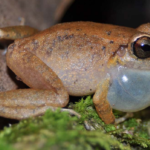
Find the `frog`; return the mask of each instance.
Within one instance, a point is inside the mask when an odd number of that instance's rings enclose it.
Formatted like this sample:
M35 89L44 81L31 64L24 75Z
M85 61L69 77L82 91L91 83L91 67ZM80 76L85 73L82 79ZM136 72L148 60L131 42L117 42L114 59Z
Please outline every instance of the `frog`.
M74 96L84 96L93 94L93 102L97 113L102 120L107 124L115 124L115 118L112 109L119 110L125 112L135 112L144 109L150 105L150 52L150 23L144 24L136 28L127 27L101 23L80 21L78 22L70 22L57 24L43 31L39 31L33 28L26 26L17 26L0 28L0 40L14 40L14 42L8 46L6 57L7 65L17 76L23 82L31 88L25 89L20 89L3 92L0 93L0 116L19 120L37 116L44 114L47 109L60 107L63 108L69 103L69 95Z

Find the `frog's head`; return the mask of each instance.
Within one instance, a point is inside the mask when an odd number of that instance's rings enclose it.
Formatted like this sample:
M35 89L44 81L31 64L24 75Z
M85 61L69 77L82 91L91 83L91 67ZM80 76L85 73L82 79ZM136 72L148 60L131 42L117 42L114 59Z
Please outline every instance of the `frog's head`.
M139 63L140 69L146 69L150 70L150 23L145 23L147 24L140 25L137 29L138 33L134 34L129 40L128 45L128 58L129 56L131 60L132 58L134 62L137 63L137 67Z
M129 39L129 41L127 45L121 45L116 53L116 57L119 62L123 64L123 66L134 69L146 70L150 70L150 34L142 33L138 33L134 35Z
M150 35L145 33L139 32L131 37L127 45L121 45L116 53L115 52L114 58L116 63L115 67L110 68L111 83L108 99L110 99L110 104L111 104L113 108L124 111L132 111L131 112L140 110L148 106L150 106Z

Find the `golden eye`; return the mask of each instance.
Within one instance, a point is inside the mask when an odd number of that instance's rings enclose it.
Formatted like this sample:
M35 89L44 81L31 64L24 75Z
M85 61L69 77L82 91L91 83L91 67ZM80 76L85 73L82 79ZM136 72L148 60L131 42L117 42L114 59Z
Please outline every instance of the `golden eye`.
M142 37L138 39L133 43L133 52L135 56L141 59L144 59L150 57L150 38L146 37Z

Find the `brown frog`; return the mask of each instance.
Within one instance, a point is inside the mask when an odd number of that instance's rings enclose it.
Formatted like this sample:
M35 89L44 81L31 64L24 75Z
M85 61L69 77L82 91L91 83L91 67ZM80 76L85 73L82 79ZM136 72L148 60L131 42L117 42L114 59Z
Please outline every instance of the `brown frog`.
M33 116L37 116L43 114L48 108L55 107L65 107L69 100L69 95L78 96L90 95L94 93L93 100L97 112L104 122L108 124L115 122L115 118L112 112L112 108L127 112L132 112L140 110L150 105L150 53L150 24L144 24L136 29L112 25L89 22L75 22L71 23L65 23L56 25L41 32L25 26L19 27L8 27L0 29L0 39L4 40L9 39L15 40L15 42L9 46L6 57L9 68L26 84L32 88L28 89L21 89L10 91L0 93L0 116L17 119L24 119Z

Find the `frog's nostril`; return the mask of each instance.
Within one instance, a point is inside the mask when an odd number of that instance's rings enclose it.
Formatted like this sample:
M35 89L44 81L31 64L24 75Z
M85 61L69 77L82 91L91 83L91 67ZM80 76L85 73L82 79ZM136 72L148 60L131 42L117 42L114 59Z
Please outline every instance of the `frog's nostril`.
M123 57L125 55L126 49L128 46L129 45L120 45L117 51L117 54L121 57Z

